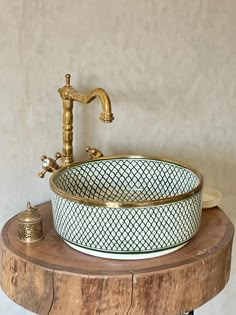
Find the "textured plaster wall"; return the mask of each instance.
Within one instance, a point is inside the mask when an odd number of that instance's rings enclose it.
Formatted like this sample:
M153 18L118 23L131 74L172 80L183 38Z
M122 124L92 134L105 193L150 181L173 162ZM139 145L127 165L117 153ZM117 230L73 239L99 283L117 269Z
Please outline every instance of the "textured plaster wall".
M56 90L64 84L64 73L72 73L72 84L83 92L87 92L92 88L100 86L107 90L112 101L115 123L105 125L99 122L100 104L96 101L87 106L76 104L75 109L75 149L77 158L85 157L84 149L88 145L96 146L109 155L123 153L161 155L191 163L203 173L207 185L223 192L222 206L235 224L236 222L235 206L236 150L236 18L236 1L232 0L139 0L99 0L34 0L9 1L0 0L0 95L1 103L0 126L1 147L0 152L0 195L1 201L0 226L13 215L24 209L28 200L37 204L50 199L48 179L41 180L36 176L40 168L40 155L45 154L52 155L61 148L61 101ZM231 315L236 306L236 263L234 259L230 281L225 290L209 303L196 311L196 315ZM1 292L0 297L0 314L29 314L25 310L16 305Z

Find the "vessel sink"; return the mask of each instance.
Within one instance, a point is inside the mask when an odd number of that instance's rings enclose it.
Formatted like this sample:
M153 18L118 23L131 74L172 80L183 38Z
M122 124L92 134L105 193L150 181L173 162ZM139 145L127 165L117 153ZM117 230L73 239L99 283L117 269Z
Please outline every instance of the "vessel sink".
M57 232L69 246L75 249L88 254L100 257L119 259L137 259L150 258L170 253L185 245L199 230L202 207L202 194L203 178L198 171L182 163L164 159L139 156L113 156L78 162L64 167L53 173L50 179L50 185L52 193L52 200L54 224Z

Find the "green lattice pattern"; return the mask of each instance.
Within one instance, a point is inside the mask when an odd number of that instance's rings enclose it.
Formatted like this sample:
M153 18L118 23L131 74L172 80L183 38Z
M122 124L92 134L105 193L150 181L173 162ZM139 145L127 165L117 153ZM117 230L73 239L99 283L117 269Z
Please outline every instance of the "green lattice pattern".
M109 208L88 206L67 200L52 192L54 223L57 231L64 239L77 245L91 249L103 251L129 253L140 253L161 250L176 246L185 242L195 235L199 227L201 214L201 194L197 193L189 198L185 200L174 203L159 206L142 208Z
M156 200L179 195L190 191L196 187L199 183L199 178L192 171L177 164L166 162L166 161L136 158L122 158L118 159L113 159L96 161L92 161L66 169L55 177L54 181L57 187L63 191L73 195L88 199L114 201L129 201Z

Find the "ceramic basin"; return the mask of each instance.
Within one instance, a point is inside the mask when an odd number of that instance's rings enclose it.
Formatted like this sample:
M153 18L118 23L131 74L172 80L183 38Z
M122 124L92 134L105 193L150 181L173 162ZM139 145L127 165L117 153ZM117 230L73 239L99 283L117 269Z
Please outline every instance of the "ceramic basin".
M78 250L95 256L118 259L138 259L155 257L175 251L184 245L197 233L200 223L202 207L202 190L203 180L201 174L196 170L181 163L164 159L134 156L102 157L96 160L82 161L63 168L53 174L50 180L50 185L52 193L52 200L54 223L57 232L68 245Z

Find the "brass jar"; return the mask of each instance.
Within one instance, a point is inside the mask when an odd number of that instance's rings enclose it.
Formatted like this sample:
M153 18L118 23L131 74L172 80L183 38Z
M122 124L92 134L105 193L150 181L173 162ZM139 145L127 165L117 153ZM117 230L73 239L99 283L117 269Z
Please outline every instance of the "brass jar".
M21 242L28 243L33 243L38 241L42 239L43 238L42 217L37 208L31 206L30 202L28 202L27 205L27 209L23 211L19 214L17 218L18 222L18 238Z

